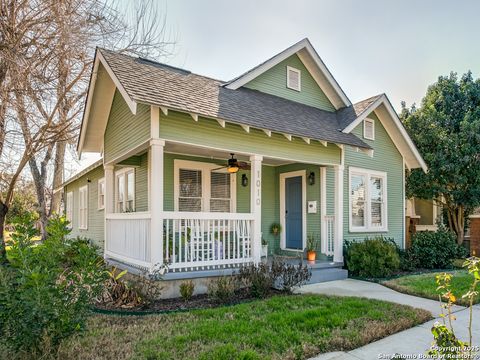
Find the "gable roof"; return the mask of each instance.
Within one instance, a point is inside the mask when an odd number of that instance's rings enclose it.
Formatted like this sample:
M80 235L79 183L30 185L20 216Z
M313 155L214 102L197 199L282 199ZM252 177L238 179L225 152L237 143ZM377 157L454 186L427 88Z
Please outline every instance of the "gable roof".
M353 134L342 133L339 128L336 113L323 110L282 98L246 88L234 90L224 87L224 82L195 74L185 70L141 58L137 58L104 49L98 49L98 58L108 73L115 77L114 83L122 87L120 91L128 103L134 104L129 107L133 113L137 103L143 103L198 115L208 118L218 119L241 125L317 140L354 146L367 149L372 148ZM93 144L87 149L79 142L78 151L89 151L101 149L101 144L97 143ZM85 132L84 125L81 132Z
M310 42L308 38L304 39L282 51L271 58L224 84L225 87L231 89L238 89L252 80L261 74L267 71L284 60L295 54L297 54L300 59L312 75L319 86L337 110L343 107L350 106L351 102L346 95L328 69Z
M354 129L371 113L375 111L390 137L399 151L402 155L408 168L421 168L426 172L428 168L417 148L408 134L386 94L382 94L367 99L360 102L347 109L341 109L339 116L339 123L341 124L343 133L350 133Z

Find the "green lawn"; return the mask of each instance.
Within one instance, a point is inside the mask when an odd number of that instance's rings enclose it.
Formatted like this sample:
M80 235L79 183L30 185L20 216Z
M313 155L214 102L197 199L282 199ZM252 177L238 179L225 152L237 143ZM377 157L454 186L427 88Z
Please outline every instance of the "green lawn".
M440 273L425 273L427 274L409 275L382 282L382 284L395 290L400 292L427 298L438 300L437 284L434 277ZM452 283L452 291L457 299L457 303L463 305L467 305L467 301L461 298L464 293L468 291L468 289L472 282L472 275L469 275L467 271L463 270L449 272L453 274ZM480 303L480 295L478 295L475 302Z
M397 304L360 298L345 298L316 295L296 295L292 296L276 296L268 299L227 307L181 313L143 316L116 316L96 315L90 319L86 333L62 344L58 355L60 359L228 359L280 359L307 358L322 352L355 348L431 319L429 312Z

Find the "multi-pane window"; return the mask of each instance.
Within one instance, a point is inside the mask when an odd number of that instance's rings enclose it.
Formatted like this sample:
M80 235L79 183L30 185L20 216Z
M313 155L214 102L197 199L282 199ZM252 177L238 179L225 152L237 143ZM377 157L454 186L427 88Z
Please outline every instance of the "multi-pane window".
M88 185L85 185L79 189L79 229L87 229L88 227Z
M104 209L105 205L105 182L104 178L98 180L98 208L99 210Z
M135 173L134 169L130 168L126 168L121 170L116 173L115 200L116 204L116 212L131 212L135 211Z
M71 226L73 218L73 192L69 192L66 194L65 209L65 214L66 218L70 224L70 226Z
M195 211L197 212L202 211L202 170L179 169L179 186L178 209L180 211Z
M206 212L230 212L235 211L235 205L233 200L235 195L235 175L218 169L218 165L213 164L180 160L175 160L175 206L177 211Z
M211 172L211 177L210 206L210 212L230 212L231 197L230 178L230 173Z
M350 213L350 231L387 231L386 180L386 174L379 172L362 169L350 168L350 199L349 197L350 205L349 209Z

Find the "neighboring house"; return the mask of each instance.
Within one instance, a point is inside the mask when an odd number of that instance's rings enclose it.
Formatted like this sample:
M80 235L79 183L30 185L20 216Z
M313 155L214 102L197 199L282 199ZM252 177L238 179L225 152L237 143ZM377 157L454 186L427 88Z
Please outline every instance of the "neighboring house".
M383 94L352 104L317 54L308 39L304 39L256 67L230 81L220 81L167 65L97 48L77 151L101 153L104 158L64 184L66 214L72 222L73 235L91 238L104 248L105 258L132 266L150 268L155 264L169 263L170 272L189 274L193 271L232 267L260 260L262 238L268 242L270 254L299 255L305 250L307 236L312 234L318 238L320 259L343 262L343 241L381 235L391 237L403 248L405 239L405 168L426 168L425 163L409 137L387 97ZM272 223L280 223L283 229L277 238L270 231Z

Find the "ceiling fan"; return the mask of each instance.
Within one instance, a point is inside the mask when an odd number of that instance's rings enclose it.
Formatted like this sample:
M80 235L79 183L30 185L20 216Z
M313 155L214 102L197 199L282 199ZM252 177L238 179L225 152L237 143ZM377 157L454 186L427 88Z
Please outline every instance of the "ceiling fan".
M230 173L234 173L238 172L239 169L246 170L250 170L251 166L247 163L242 161L238 161L235 157L235 153L230 153L231 157L228 161L226 166L221 167L211 170L214 171L222 169L226 169Z

